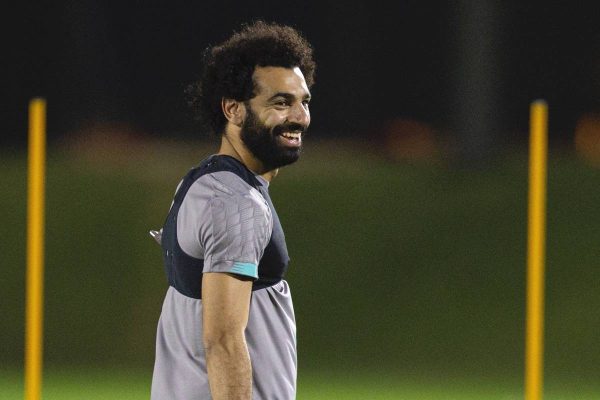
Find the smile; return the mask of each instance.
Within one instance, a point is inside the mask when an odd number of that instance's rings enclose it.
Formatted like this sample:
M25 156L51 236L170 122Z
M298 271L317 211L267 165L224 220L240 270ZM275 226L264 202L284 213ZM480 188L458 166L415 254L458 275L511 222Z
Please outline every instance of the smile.
M301 146L302 142L302 133L300 132L284 132L279 135L279 138L284 145L284 146L289 147L298 148Z
M301 137L301 133L297 132L298 133L285 132L280 135L286 138L293 139L300 139Z

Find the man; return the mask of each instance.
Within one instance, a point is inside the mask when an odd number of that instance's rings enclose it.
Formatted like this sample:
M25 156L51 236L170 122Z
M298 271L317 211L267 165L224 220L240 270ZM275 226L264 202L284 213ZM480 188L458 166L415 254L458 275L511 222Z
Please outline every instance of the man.
M153 400L224 399L284 400L296 398L296 328L290 292L284 277L289 261L283 230L268 193L268 186L280 167L294 162L299 158L304 133L310 122L308 106L315 68L310 45L295 29L285 26L258 22L247 26L220 45L211 48L205 54L204 72L194 89L194 103L207 129L221 136L220 152L203 161L186 175L179 185L162 231L153 233L161 244L169 285L157 330L156 356L151 395Z

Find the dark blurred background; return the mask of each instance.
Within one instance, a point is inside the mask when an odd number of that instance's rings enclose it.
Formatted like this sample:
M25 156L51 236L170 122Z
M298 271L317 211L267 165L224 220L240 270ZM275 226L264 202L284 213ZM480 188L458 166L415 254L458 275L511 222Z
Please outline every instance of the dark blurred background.
M552 139L571 144L577 122L588 113L598 111L600 88L600 30L597 20L599 7L595 2L494 1L400 1L377 4L364 1L241 2L231 1L159 1L127 2L82 0L49 2L17 2L4 12L2 58L2 145L23 146L27 103L32 96L43 95L50 100L49 134L52 140L90 128L99 123L121 124L144 134L158 136L194 137L203 134L195 128L184 101L183 90L197 76L204 48L223 40L242 23L258 18L290 24L301 30L315 46L319 69L314 94L312 131L322 137L366 137L383 133L390 122L399 119L417 120L433 128L438 136L452 138L457 151L469 158L481 158L507 144L524 140L528 103L535 98L546 98L552 110Z
M480 0L440 1L348 2L119 1L19 2L5 6L1 19L0 164L0 208L2 215L0 273L0 398L4 381L18 389L23 357L27 165L27 103L35 95L48 100L47 236L45 354L48 368L101 367L104 374L120 368L140 368L139 396L98 394L99 398L146 398L153 361L155 330L166 286L159 249L146 232L161 227L179 177L217 148L197 127L185 102L184 88L198 76L203 49L226 39L240 24L257 19L295 25L315 47L318 67L305 153L298 164L284 169L270 190L284 226L292 261L288 276L294 295L299 330L300 386L318 393L333 386L326 374L349 370L359 378L338 380L343 394L299 398L372 398L384 373L396 378L420 374L442 385L462 376L467 389L479 377L497 389L505 377L516 394L522 383L524 345L528 119L530 102L541 97L549 103L549 140L546 369L550 384L558 379L573 385L554 398L598 398L600 323L600 213L600 3ZM451 397L444 386L438 397L424 395L420 384L414 398L396 391L389 398L514 399L502 390L497 396ZM586 379L598 389L588 397L572 392ZM353 383L368 394L351 397L347 388ZM13 369L16 379L3 381L3 368ZM309 374L326 383L312 387ZM374 375L371 387L363 376Z

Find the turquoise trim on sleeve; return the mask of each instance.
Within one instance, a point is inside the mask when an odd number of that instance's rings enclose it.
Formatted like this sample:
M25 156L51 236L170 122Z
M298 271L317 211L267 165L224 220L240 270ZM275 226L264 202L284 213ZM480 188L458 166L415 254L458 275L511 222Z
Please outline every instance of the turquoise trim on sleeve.
M257 265L253 263L238 262L234 262L233 266L229 272L241 275L249 276L255 278L253 279L258 279L257 269Z

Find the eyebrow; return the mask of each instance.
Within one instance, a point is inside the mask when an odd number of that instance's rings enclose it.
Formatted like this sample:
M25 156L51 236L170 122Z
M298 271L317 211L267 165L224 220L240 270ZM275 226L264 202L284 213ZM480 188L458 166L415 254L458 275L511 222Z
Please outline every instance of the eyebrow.
M269 98L268 101L271 101L278 97L282 97L286 99L287 100L292 100L296 98L294 97L297 97L290 93L282 92L278 92ZM305 100L310 100L312 96L308 93L304 95L302 99Z

